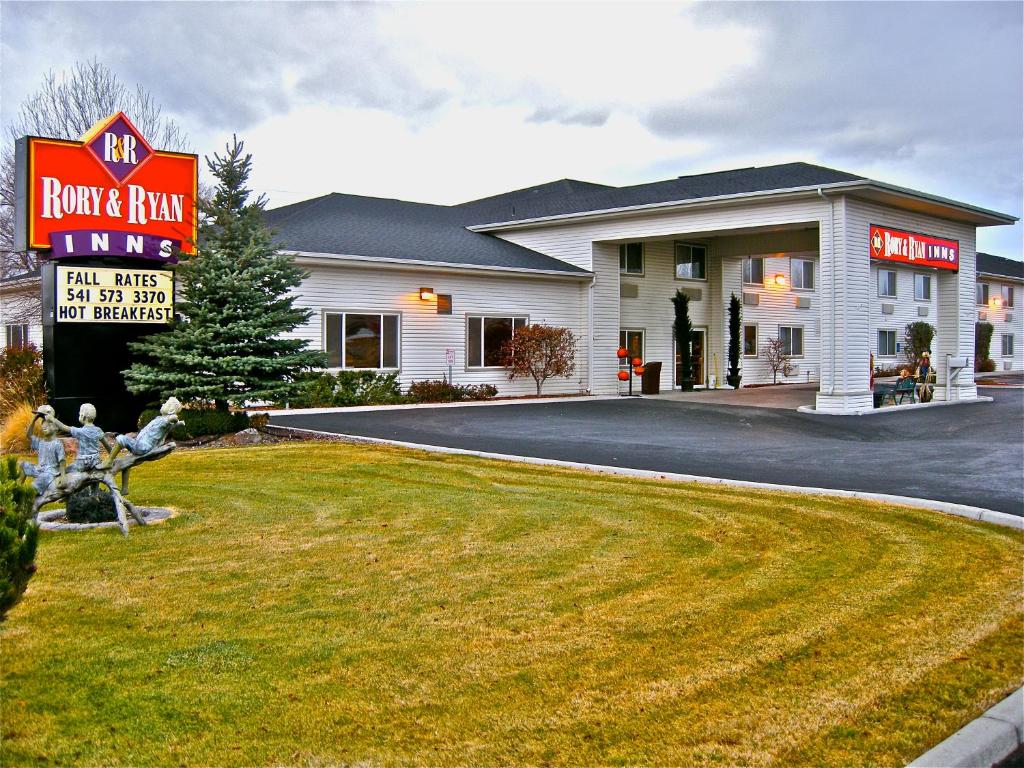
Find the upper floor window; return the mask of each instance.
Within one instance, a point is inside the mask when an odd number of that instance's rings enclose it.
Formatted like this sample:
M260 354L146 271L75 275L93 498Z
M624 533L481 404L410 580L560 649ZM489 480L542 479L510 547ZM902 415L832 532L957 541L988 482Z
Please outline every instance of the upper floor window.
M759 285L763 285L764 281L764 257L746 257L743 261L743 274L742 278L744 284Z
M814 261L801 259L791 259L792 286L794 289L809 290L813 290L815 285L814 278Z
M878 269L878 296L886 298L895 298L897 294L897 274L896 270Z
M705 246L676 242L675 247L675 278L680 279L706 280L706 266L707 250Z
M976 283L976 306L987 306L989 301L989 285L982 283Z
M641 242L629 243L619 245L619 265L621 273L630 274L636 274L640 275L644 274L644 249L642 241Z
M914 299L920 301L930 301L931 297L931 275L923 274L918 273L914 275Z
M1014 307L1014 289L1012 286L1004 285L1001 288L1001 294L1004 307Z
M386 369L399 367L399 318L397 314L344 313L325 313L326 348L329 367L359 369Z

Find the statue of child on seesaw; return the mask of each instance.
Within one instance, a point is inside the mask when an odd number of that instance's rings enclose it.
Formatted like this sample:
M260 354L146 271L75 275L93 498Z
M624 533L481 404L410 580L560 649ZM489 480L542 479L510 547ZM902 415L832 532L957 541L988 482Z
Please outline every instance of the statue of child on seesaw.
M109 468L121 449L126 449L134 455L139 456L147 454L165 443L171 432L177 424L183 424L177 414L182 410L182 405L178 399L172 396L163 405L160 411L161 415L153 419L140 430L134 438L128 435L118 435L110 455L100 468Z
M37 454L37 463L33 464L26 461L19 463L24 476L33 478L32 487L41 495L54 481L58 481L65 475L65 452L63 444L57 437L57 428L54 418L54 409L48 405L43 405L36 410L27 430L27 436L30 446ZM42 436L38 438L34 433L35 421L42 419L40 428Z
M112 449L110 442L106 439L104 431L94 424L97 414L95 406L90 403L82 403L79 412L79 421L82 427L67 427L53 416L49 417L59 431L69 434L77 440L77 454L74 462L68 467L68 471L87 471L99 468L101 464L100 455L100 444L110 453Z

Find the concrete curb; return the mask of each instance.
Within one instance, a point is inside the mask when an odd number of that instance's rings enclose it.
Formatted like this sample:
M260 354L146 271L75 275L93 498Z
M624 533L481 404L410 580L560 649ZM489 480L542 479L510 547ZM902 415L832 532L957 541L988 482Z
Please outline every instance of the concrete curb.
M1024 688L1020 688L945 740L910 763L907 768L991 768L1011 755L1024 745Z
M803 413L826 416L848 416L852 415L861 416L879 415L904 412L910 410L938 407L993 402L994 398L986 396L978 396L974 398L946 401L933 401L926 403L915 403L879 408L862 409L849 412L819 412L812 406L798 406L797 411Z
M442 403L408 403L404 404L311 408L263 410L247 410L248 415L265 414L269 416L304 415L315 415L335 413L351 413L381 411L445 408L490 407L513 405L526 405L619 399L620 395L586 395L576 396L537 398L515 398L496 400L454 402Z
M856 491L755 482L585 463L447 447L388 439L345 434L300 428L271 423L269 426L305 433L327 436L350 442L388 445L436 453L473 456L483 458L566 468L646 479L655 479L753 489L866 500L926 509L1024 531L1024 517L981 508L929 499Z

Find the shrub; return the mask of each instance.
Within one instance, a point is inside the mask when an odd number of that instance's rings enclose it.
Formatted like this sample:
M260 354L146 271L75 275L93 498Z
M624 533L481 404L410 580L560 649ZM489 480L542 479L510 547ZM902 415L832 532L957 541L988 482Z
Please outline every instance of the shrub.
M994 328L992 324L988 322L978 322L975 326L975 361L976 369L980 372L990 372L995 370L994 365L994 361L990 360L990 349ZM986 371L983 367L990 363L994 366Z
M343 370L334 375L324 372L306 374L299 379L303 384L300 394L289 403L295 407L337 407L361 405L395 404L403 401L397 373L379 373L372 371L353 371Z
M15 457L7 457L0 462L0 621L4 618L9 609L19 600L36 568L34 561L38 542L38 528L32 519L32 506L35 494L31 486L20 479Z
M0 351L0 421L4 420L20 405L26 402L34 406L38 406L46 401L43 370L40 352L31 344L18 348L10 348Z
M94 485L86 488L74 494L67 499L66 516L69 521L75 523L93 523L114 521L118 518L112 494Z
M26 438L27 430L35 416L34 409L39 404L33 405L27 402L23 402L14 409L7 417L0 428L0 451L8 453L25 453L30 450L30 446ZM35 431L39 435L39 427L37 423Z
M469 385L454 385L444 380L428 380L411 383L408 393L408 400L419 403L457 402L471 400L485 400L495 397L498 393L497 388L492 384Z
M987 373L996 372L996 361L992 359L986 359L981 361L978 365L978 372Z
M204 436L231 434L247 429L250 425L250 418L243 412L224 411L206 407L200 408L192 408L182 409L179 416L183 424L176 425L171 434L172 439L192 439ZM147 409L140 415L138 423L139 429L161 413L155 409Z

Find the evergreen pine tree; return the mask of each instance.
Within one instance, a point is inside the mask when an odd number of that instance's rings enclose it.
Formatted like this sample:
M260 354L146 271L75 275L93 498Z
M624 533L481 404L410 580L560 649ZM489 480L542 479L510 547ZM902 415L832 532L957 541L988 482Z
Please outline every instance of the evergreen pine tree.
M312 311L296 307L290 289L298 288L304 275L288 254L278 252L261 217L266 201L262 196L251 203L247 184L252 165L251 155L243 153L244 143L234 138L224 157L216 154L206 164L218 183L212 200L204 208L205 219L195 254L178 265L176 273L182 299L176 308L186 317L166 332L152 335L131 345L132 352L140 358L124 374L128 389L134 393L158 393L161 398L173 395L182 400L213 401L220 408L255 400L283 402L295 393L297 373L327 364L323 353L306 348L306 341L285 336L312 316Z

